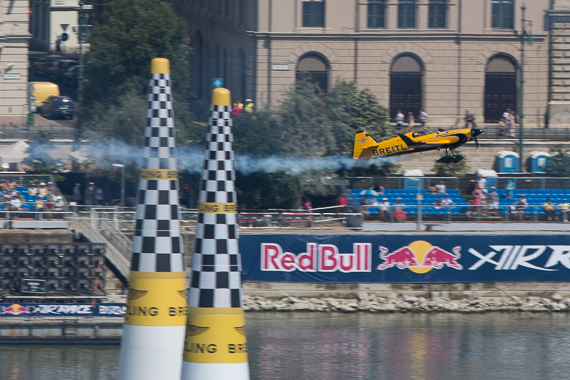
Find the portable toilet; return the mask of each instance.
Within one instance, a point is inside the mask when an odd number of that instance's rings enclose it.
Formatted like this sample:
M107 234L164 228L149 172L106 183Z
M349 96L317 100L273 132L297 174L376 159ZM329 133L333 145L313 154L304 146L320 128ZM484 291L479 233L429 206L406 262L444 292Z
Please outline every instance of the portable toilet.
M534 173L544 173L544 166L545 168L547 158L551 155L547 152L538 151L530 152L528 160L528 168L529 172Z
M421 190L423 180L424 174L421 169L406 169L402 171L403 177L403 188L410 190L418 190L419 185Z
M495 186L496 188L498 175L495 170L488 170L478 169L475 174L475 181L476 179L476 182L480 175L487 180L487 190L489 190L490 192L491 187Z
M499 151L496 156L497 158L497 165L499 173L513 173L518 172L519 163L520 157L518 153L511 151Z

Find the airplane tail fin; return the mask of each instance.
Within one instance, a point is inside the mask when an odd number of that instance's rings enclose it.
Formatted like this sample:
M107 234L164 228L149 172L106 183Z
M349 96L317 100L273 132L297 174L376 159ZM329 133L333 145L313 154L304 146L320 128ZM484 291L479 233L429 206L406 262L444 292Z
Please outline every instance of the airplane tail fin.
M358 159L364 149L377 143L371 138L373 137L368 136L365 131L360 132L356 133L355 138L355 142L353 156L354 159Z

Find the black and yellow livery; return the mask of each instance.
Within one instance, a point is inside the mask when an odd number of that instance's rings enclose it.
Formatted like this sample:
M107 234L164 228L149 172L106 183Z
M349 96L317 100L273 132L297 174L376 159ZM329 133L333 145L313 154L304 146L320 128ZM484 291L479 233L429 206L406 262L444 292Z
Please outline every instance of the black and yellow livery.
M398 136L381 142L377 142L365 132L358 132L355 136L355 141L353 159L365 159L388 156L444 149L446 150L446 156L442 157L438 161L446 163L457 162L464 158L462 156L453 154L453 150L469 141L475 141L478 150L477 136L484 131L480 129L468 128L446 131L441 129L437 132L423 135L417 132L411 132L404 134L398 134Z

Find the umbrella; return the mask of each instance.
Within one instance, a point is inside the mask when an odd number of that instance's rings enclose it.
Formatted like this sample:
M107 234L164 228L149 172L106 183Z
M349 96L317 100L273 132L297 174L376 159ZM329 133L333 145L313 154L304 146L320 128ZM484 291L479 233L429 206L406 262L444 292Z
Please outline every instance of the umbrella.
M0 149L0 162L5 163L19 163L23 161L28 155L25 151L30 146L25 142L21 140L7 147Z
M359 194L362 195L369 196L373 196L375 197L379 195L377 192L371 189L367 189L369 190L364 190Z

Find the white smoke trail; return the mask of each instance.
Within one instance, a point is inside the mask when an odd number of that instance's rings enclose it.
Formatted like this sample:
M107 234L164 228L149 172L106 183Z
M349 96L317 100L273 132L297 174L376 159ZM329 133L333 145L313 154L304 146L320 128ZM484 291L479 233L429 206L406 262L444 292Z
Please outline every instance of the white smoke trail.
M310 171L330 170L335 171L342 168L349 169L356 167L366 167L396 162L394 158L379 158L368 160L355 160L349 157L343 156L311 157L282 157L278 156L264 157L257 157L253 155L235 155L235 169L245 175L260 171L270 173L282 171L295 175ZM143 148L130 146L124 143L116 141L109 142L92 142L87 149L89 159L96 164L104 168L112 163L118 163L127 164L133 162L140 167ZM180 167L189 172L201 172L204 161L204 149L196 148L178 147L178 159Z

